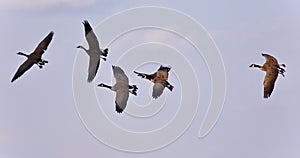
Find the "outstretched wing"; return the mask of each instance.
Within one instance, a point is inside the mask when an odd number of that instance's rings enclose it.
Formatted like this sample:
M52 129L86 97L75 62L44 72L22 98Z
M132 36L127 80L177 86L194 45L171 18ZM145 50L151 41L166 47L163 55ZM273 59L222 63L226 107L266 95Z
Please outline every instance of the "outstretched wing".
M33 66L34 62L31 62L33 61L27 59L24 63L20 65L17 71L13 77L11 81L12 82L13 82L18 78L23 75L23 74Z
M165 87L162 83L155 83L153 86L152 96L155 100L156 99L160 96L161 96Z
M53 37L54 33L52 30L39 44L34 51L34 53L36 53L41 56L47 49L47 48L51 41Z
M85 30L85 36L89 46L89 49L100 49L98 40L91 26L87 20L84 20L83 23Z
M134 71L135 75L136 73L138 77L139 76L143 78L147 79L151 81L153 81L153 80L156 76L156 72L153 74L147 75L149 74L141 73Z
M113 72L116 82L117 83L123 83L128 85L129 81L128 78L124 72L120 67L116 66L112 66Z
M264 80L264 98L266 98L270 97L271 94L274 88L276 80L278 76L278 69L276 68L270 68L266 73Z
M88 82L92 82L96 75L100 64L100 57L98 57L90 56L88 72Z
M272 65L278 65L278 62L276 58L268 54L263 54L262 52L262 56L264 56L267 64Z
M129 98L129 89L124 86L124 88L119 88L116 92L115 105L116 103L116 110L118 113L122 113L123 111L126 107L128 98Z
M157 71L165 71L169 72L171 68L171 66L165 66L161 65Z

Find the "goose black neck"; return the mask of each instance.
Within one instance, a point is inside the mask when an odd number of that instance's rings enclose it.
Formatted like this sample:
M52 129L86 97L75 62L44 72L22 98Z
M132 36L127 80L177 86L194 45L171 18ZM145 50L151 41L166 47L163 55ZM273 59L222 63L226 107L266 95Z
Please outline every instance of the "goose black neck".
M110 89L113 87L108 85L101 83L103 84L99 84L98 86L103 87Z
M21 52L19 52L16 54L28 57L30 56Z
M261 68L261 66L256 64L251 64L250 67L254 67Z
M76 47L79 48L80 48L84 50L85 52L90 53L87 51L89 50L84 47L80 45Z

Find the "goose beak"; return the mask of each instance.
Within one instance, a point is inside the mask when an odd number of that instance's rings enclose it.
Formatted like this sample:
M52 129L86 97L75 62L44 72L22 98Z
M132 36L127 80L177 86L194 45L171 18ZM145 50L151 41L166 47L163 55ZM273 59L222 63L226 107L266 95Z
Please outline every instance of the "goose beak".
M80 46L75 47L78 48L80 48Z

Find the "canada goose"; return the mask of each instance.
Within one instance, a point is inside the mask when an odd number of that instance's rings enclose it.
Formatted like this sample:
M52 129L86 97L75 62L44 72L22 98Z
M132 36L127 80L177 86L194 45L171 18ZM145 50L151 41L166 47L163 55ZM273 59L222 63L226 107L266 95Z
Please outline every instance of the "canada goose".
M154 73L149 75L149 74L141 73L134 71L134 73L138 74L136 75L149 80L154 83L152 94L152 97L156 99L162 94L165 87L166 87L171 91L172 91L174 87L167 81L168 79L168 72L170 71L171 67L166 67L161 65L157 71L157 72Z
M87 20L85 20L81 23L83 23L85 31L85 36L89 46L89 49L87 49L80 45L76 47L84 50L89 56L89 64L88 73L88 77L87 81L90 82L94 79L97 73L100 63L100 59L103 59L105 62L108 52L108 48L104 49L105 50L100 49L98 40L92 28Z
M136 96L137 94L137 89L138 89L136 85L129 85L129 81L128 78L124 72L120 67L116 66L112 66L113 72L116 82L113 86L109 86L103 83L101 83L97 86L108 88L111 90L116 92L116 96L115 100L116 110L118 113L122 113L125 108L127 104L127 101L129 96L129 92Z
M264 56L266 61L263 65L263 66L258 65L254 64L252 64L248 67L252 67L261 68L259 69L266 72L266 73L263 84L264 84L264 98L269 98L274 88L276 79L277 79L278 75L278 73L282 75L284 78L284 75L285 69L281 68L281 66L284 67L286 67L285 64L278 64L277 59L270 55L261 53L263 54L261 55Z
M35 64L40 68L44 68L42 67L49 61L44 60L41 58L43 54L47 49L47 48L51 41L53 37L54 33L52 30L39 44L33 52L29 55L25 54L21 52L16 53L19 55L22 55L26 57L27 57L27 59L24 63L20 65L17 71L13 77L11 81L12 82L13 82L18 78L21 76L29 69Z

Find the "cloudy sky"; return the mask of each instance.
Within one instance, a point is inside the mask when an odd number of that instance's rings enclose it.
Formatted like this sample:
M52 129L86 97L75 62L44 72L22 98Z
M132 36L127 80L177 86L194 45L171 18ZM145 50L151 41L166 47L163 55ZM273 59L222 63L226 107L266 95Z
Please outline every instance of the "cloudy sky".
M0 38L2 55L0 59L1 84L0 99L0 156L10 158L55 157L59 158L108 157L202 157L218 158L222 157L245 158L264 158L268 157L279 158L298 158L300 154L299 148L300 144L299 105L297 101L300 75L297 68L300 46L298 42L300 38L300 2L293 0L272 0L242 2L237 0L230 0L225 2L203 0L196 3L176 0L159 1L155 0L142 1L136 0L120 1L112 0L40 0L0 0L1 34ZM96 96L107 116L116 124L123 128L139 132L148 131L162 127L176 115L179 108L180 97L183 87L179 77L180 73L178 68L183 60L177 61L178 65L172 65L170 81L176 88L172 93L165 89L165 95L159 101L166 99L164 106L157 115L150 118L138 118L126 113L118 116L114 111L114 94L106 89L100 89L96 87L97 83L102 82L109 84L113 83L111 65L117 63L125 52L132 50L143 43L152 42L158 42L171 46L184 53L185 58L190 64L196 74L200 93L198 110L192 123L182 136L169 145L161 149L149 152L136 153L120 151L106 145L94 137L81 119L76 108L76 102L73 95L73 76L74 64L78 58L87 59L84 53L75 49L78 44L86 45L84 41L82 21L86 18L95 29L104 20L122 11L141 6L156 6L170 8L190 16L204 27L209 33L217 45L223 60L226 73L226 94L223 110L217 123L207 137L199 139L198 134L206 110L209 103L211 94L209 70L204 60L188 42L173 33L158 29L148 28L131 31L119 37L110 44L100 41L102 47L109 46L110 52L107 62L101 62L100 70L93 84ZM248 68L251 63L263 64L262 52L267 52L278 58L279 62L287 65L285 78L279 76L271 98L263 99L263 72ZM15 54L19 51L30 53L42 38L52 30L55 32L53 40L43 58L50 62L41 70L35 65L14 83L9 83L18 67L26 58ZM139 86L138 97L129 96L131 101L144 106L153 101L150 96L152 83L140 79L125 70L131 82ZM155 60L143 65L136 65L137 70L147 72L154 72L159 65ZM82 68L87 69L87 63L83 62ZM126 18L121 24L127 24ZM111 135L106 137L115 137Z

